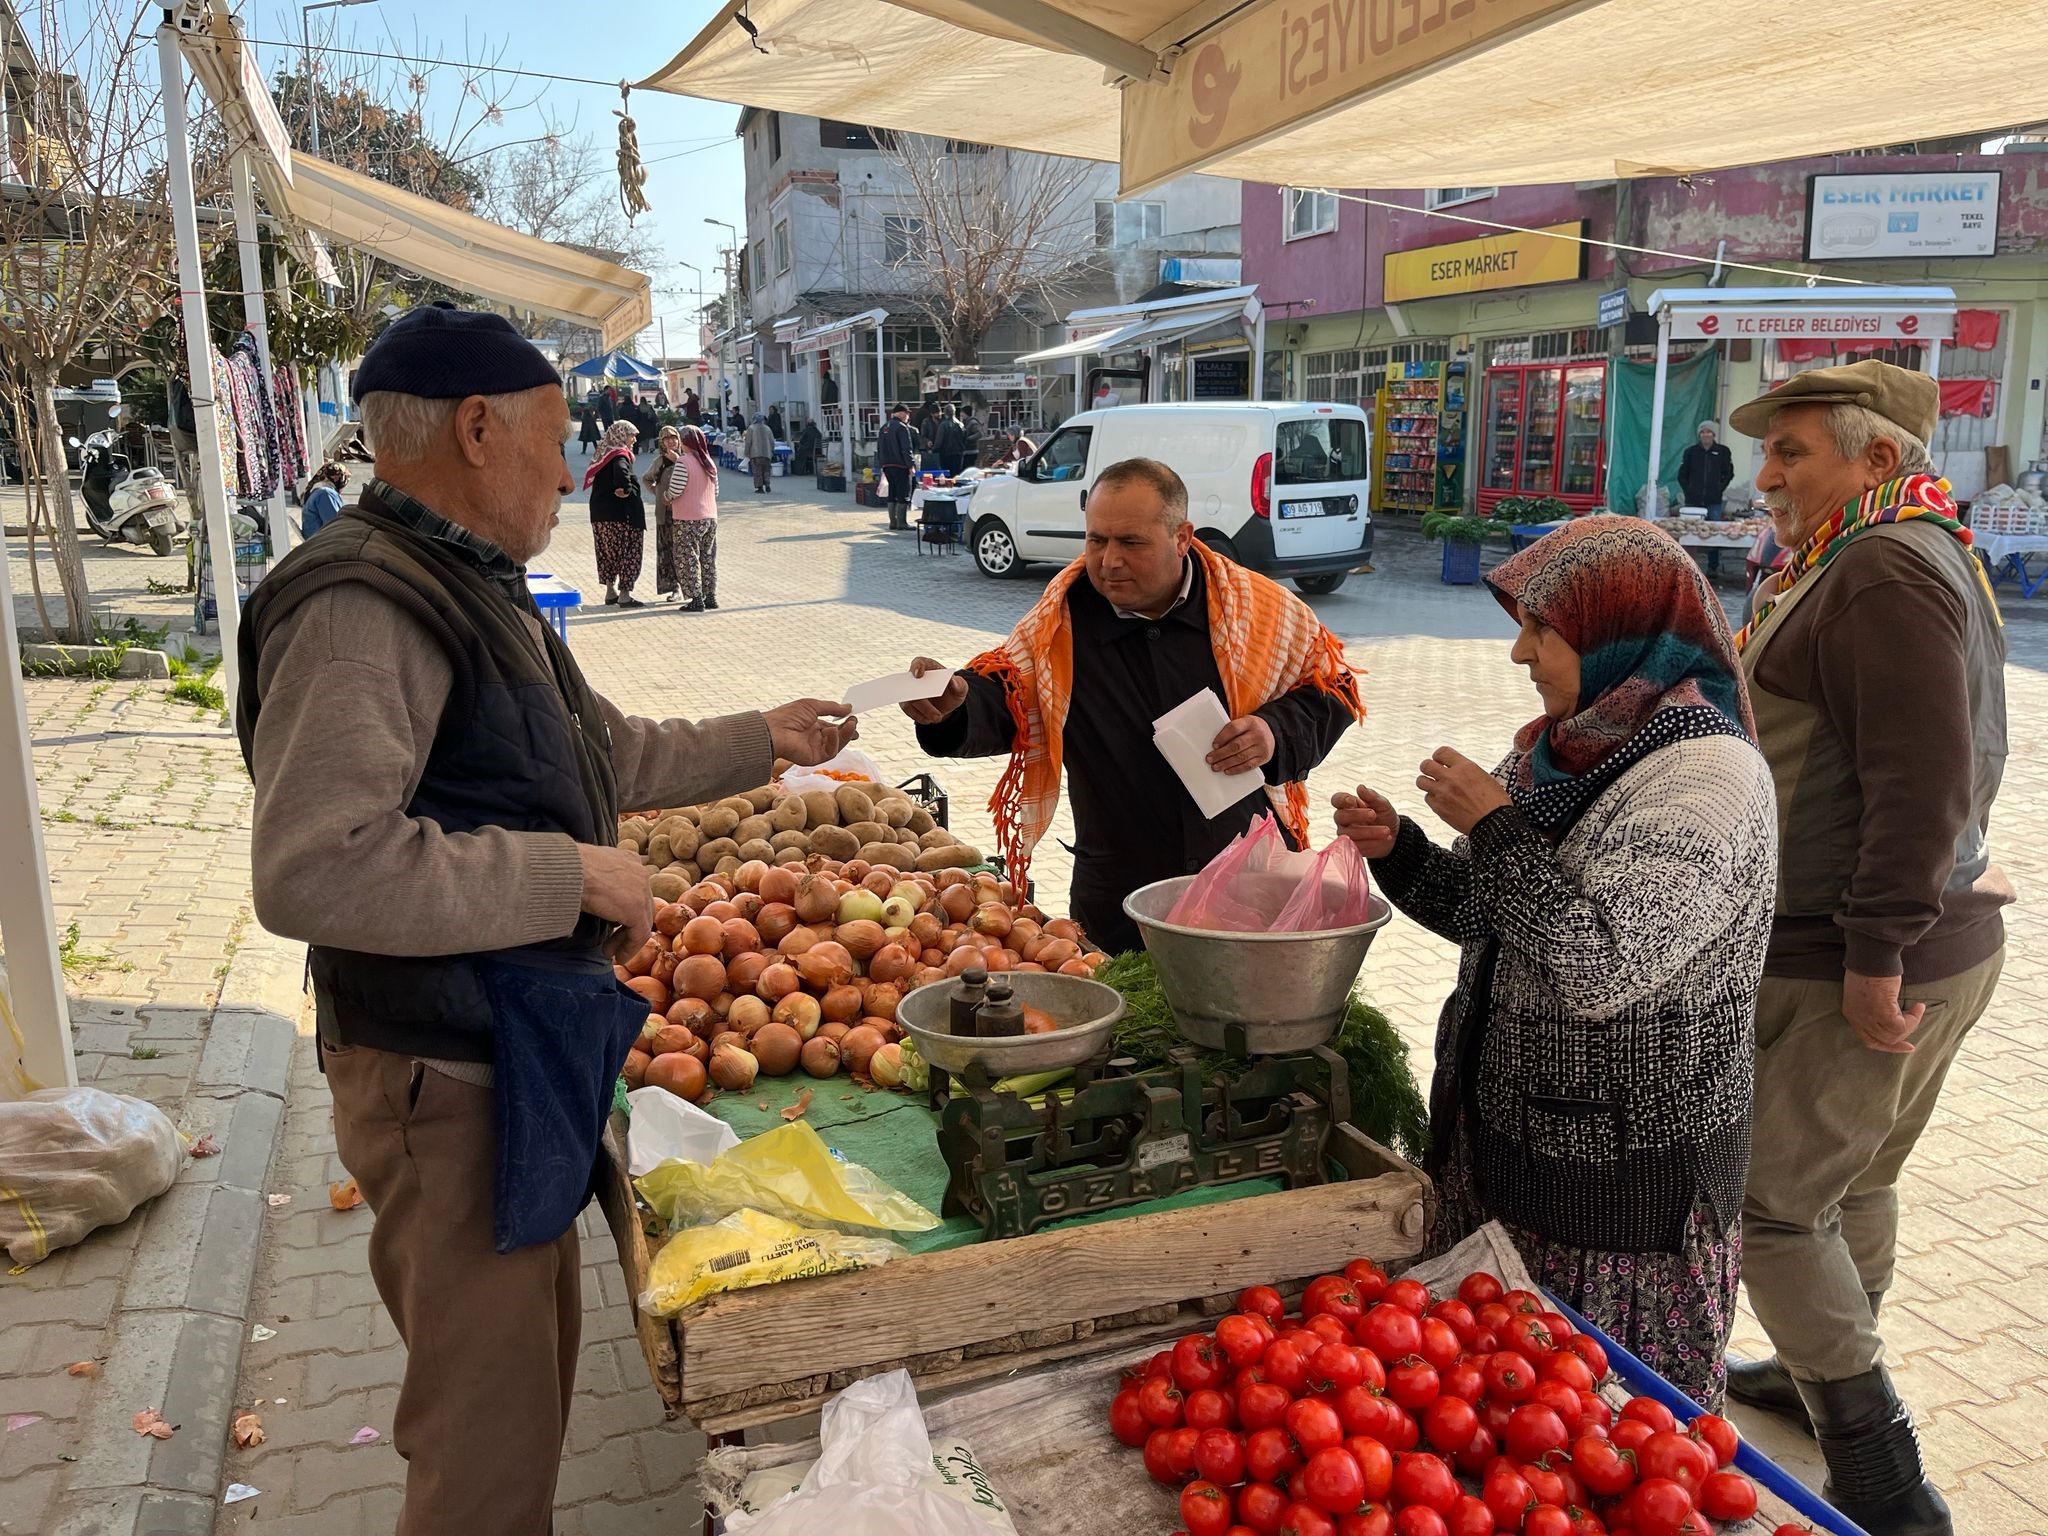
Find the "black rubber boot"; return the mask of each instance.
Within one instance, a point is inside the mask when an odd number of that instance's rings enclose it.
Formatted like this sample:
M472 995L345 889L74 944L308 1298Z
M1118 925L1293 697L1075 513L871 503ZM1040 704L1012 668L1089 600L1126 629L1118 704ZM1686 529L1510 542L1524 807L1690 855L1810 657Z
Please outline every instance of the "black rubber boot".
M1822 1497L1874 1536L1953 1536L1951 1513L1943 1498L1926 1479L1910 1411L1896 1395L1883 1367L1846 1381L1798 1384L1829 1471Z
M1740 1403L1779 1414L1792 1421L1804 1432L1814 1434L1812 1423L1797 1386L1776 1356L1772 1355L1760 1361L1729 1359L1727 1363L1727 1388L1729 1396Z
M1727 1388L1729 1396L1742 1403L1782 1415L1809 1436L1815 1433L1813 1423L1795 1381L1776 1356L1772 1355L1760 1361L1747 1361L1730 1358L1727 1363ZM1884 1293L1865 1293L1874 1320L1878 1316Z

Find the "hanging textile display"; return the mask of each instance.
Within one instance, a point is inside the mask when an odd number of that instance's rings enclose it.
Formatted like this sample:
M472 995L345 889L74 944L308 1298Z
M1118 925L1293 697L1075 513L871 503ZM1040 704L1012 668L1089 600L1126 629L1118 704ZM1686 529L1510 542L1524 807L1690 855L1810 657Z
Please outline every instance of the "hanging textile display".
M280 472L286 486L302 488L311 468L304 427L304 418L299 387L293 368L275 368L272 380L274 415L278 430L280 454Z
M254 336L245 331L215 369L216 399L231 424L221 427L223 456L236 472L235 493L239 499L259 501L269 498L283 482L285 453L281 440L277 408L262 369Z
M1634 512L1645 481L1656 370L1654 364L1624 361L1610 367L1608 390L1608 418L1612 433L1612 452L1607 461L1607 505L1618 512ZM1674 506L1679 504L1677 474L1684 449L1693 442L1698 424L1715 418L1718 380L1716 354L1711 349L1682 362L1673 362L1668 369L1658 483L1669 490Z
M1993 414L1994 380L1981 378L1958 378L1939 380L1940 413L1943 417L1966 416L1988 418Z

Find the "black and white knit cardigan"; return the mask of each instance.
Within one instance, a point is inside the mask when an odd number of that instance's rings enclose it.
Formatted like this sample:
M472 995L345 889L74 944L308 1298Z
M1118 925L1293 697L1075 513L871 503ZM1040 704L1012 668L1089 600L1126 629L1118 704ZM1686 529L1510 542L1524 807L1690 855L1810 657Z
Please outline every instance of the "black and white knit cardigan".
M1770 931L1776 863L1775 793L1765 760L1744 738L1722 735L1676 741L1645 756L1599 795L1555 847L1511 806L1492 813L1446 851L1404 817L1393 851L1371 866L1385 896L1409 916L1462 948L1458 987L1440 1016L1431 1110L1437 1162L1461 1143L1488 1213L1554 1241L1615 1252L1674 1252L1702 1195L1729 1228L1740 1208L1748 1161L1756 999Z

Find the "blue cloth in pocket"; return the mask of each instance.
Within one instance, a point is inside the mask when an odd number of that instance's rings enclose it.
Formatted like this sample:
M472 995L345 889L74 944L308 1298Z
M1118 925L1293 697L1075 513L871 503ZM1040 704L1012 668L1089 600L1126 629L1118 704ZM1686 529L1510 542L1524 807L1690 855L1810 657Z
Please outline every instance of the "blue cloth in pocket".
M491 1005L497 1133L494 1234L497 1252L553 1241L568 1231L589 1199L615 1079L648 1015L647 1002L619 983L604 956L525 951L516 957L494 956L476 962Z

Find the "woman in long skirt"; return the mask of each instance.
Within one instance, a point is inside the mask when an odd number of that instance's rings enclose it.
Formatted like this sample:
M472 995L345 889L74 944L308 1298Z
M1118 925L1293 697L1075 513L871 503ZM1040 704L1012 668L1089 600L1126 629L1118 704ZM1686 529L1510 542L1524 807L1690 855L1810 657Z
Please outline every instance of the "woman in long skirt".
M646 515L634 469L634 446L638 433L633 423L621 418L614 421L602 440L601 451L586 472L583 483L588 490L598 577L605 587L605 604L626 607L645 606L631 591L641 572Z
M676 572L675 545L670 526L674 516L672 493L669 486L673 471L682 452L680 434L675 426L661 426L658 432L654 462L640 480L654 499L656 570L655 580L657 595L664 599L675 597L679 590Z
M705 433L697 427L684 427L679 437L680 453L668 473L669 508L673 519L666 527L675 547L674 561L682 598L681 611L692 612L717 609L716 560L718 470Z
M1460 836L1447 850L1372 790L1337 797L1339 826L1369 858L1382 893L1413 920L1462 946L1458 986L1438 1025L1430 1170L1442 1197L1431 1249L1441 1251L1491 1219L1506 1227L1532 1274L1703 1406L1717 1408L1725 1389L1724 1350L1734 1318L1750 1129L1754 1006L1769 935L1776 862L1774 795L1722 609L1690 558L1670 536L1634 518L1598 517L1567 525L1497 568L1488 584L1522 630L1511 657L1529 670L1544 707L1492 774L1445 746L1420 767L1417 784L1428 807Z

